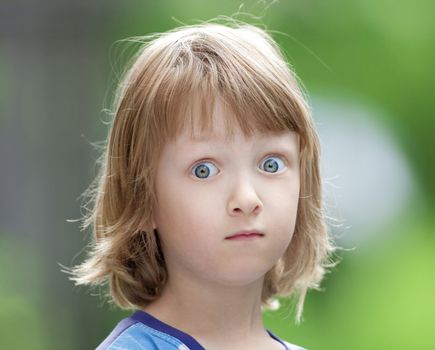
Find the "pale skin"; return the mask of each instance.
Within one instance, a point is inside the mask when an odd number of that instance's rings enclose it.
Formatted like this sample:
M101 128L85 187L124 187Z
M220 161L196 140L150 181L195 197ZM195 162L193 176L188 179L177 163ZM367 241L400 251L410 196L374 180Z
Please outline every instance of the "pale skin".
M176 140L165 145L156 170L156 191L158 203L154 218L154 226L158 231L168 271L168 282L158 300L147 306L144 310L164 322L192 336L207 350L230 349L238 350L257 349L284 349L283 345L270 337L263 326L261 308L261 294L264 276L276 263L286 250L291 241L295 226L300 184L299 173L299 136L290 130L277 134L256 133L247 139L240 130L236 130L234 138L228 142L224 140L222 119L228 117L221 105L217 103L214 115L214 134L202 135L203 141L192 139L185 133L178 136ZM260 230L265 235L249 241L236 241L225 239L230 235L242 230Z

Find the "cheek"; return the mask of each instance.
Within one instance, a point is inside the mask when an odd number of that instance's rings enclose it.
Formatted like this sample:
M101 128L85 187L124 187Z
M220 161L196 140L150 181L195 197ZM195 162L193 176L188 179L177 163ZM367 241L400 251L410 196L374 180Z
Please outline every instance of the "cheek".
M213 219L215 219L218 211L216 197L209 191L205 191L198 187L187 187L174 183L160 189L158 196L158 207L156 221L157 226L163 234L173 235L176 240L189 237L200 236L203 231L214 226Z
M158 230L162 244L162 248L166 258L168 266L175 268L174 266L183 267L189 270L207 269L207 266L215 266L216 262L213 253L222 238L219 232L219 224L217 213L217 201L210 196L203 193L199 195L198 191L188 190L181 191L178 187L177 193L168 187L160 193L160 198L157 222Z
M281 186L272 193L269 192L267 196L266 195L267 200L264 204L267 215L271 220L269 223L275 230L283 233L283 238L293 233L296 221L297 212L299 201L299 183L295 181L286 186Z
M275 184L268 183L267 190L264 194L265 198L268 200L269 204L276 207L280 207L286 210L296 207L299 199L300 186L298 177L291 173L287 178L283 178L282 181L278 182Z

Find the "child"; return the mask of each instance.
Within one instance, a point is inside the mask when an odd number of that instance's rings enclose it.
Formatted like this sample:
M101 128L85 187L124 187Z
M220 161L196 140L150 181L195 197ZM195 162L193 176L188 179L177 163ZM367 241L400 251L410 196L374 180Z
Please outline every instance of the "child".
M306 291L318 286L326 270L329 255L335 249L327 234L322 205L319 169L319 142L306 100L277 45L265 31L251 25L233 22L225 25L214 23L186 26L161 34L141 38L145 43L124 76L117 96L116 109L94 199L96 205L83 226L93 225L95 237L88 259L71 271L76 284L108 284L111 298L122 308L137 310L132 316L121 321L98 349L282 349L303 349L280 339L262 325L262 310L272 307L275 296L298 296L296 319L299 323Z

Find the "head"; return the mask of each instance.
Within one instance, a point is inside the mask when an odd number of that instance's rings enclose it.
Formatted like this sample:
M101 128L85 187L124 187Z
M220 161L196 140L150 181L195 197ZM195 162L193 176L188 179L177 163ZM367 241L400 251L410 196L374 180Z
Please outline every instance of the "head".
M250 278L264 276L262 298L265 308L272 297L298 295L298 319L301 312L305 294L308 289L317 287L325 271L326 258L333 249L329 241L323 215L319 166L319 143L308 105L295 76L276 44L264 30L246 24L227 26L216 24L205 24L178 28L169 32L147 38L121 82L116 104L115 113L97 187L94 209L86 223L94 225L95 243L90 258L75 271L78 283L109 283L111 296L118 305L125 308L143 307L158 298L168 279L168 267L174 265L174 259L184 259L187 269L189 260L174 248L174 227L179 227L184 217L187 224L176 234L196 239L198 253L202 248L211 252L218 242L227 244L226 236L242 229L260 229L270 241L260 262L249 256L252 267L258 261L258 268L248 271ZM202 155L211 151L214 158L207 166L202 162L202 171L216 176L214 180L193 178L196 172L182 173L186 169L194 169L195 152ZM274 167L285 166L288 171L281 176L259 173L257 166L266 160ZM219 278L227 284L243 283L236 276L246 276L246 271L231 275L222 268ZM200 238L208 222L214 227L221 222L219 229L214 229L214 240ZM219 250L208 261L208 267L217 267ZM228 247L221 254L230 254ZM204 206L212 199L211 207Z

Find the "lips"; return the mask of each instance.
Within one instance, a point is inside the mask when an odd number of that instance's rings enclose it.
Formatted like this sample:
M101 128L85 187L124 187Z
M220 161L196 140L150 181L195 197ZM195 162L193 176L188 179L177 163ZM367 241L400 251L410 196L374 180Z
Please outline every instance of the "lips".
M245 238L249 238L260 237L264 236L264 233L261 232L256 230L243 230L245 231L240 231L235 233L231 235L226 237L226 239Z

